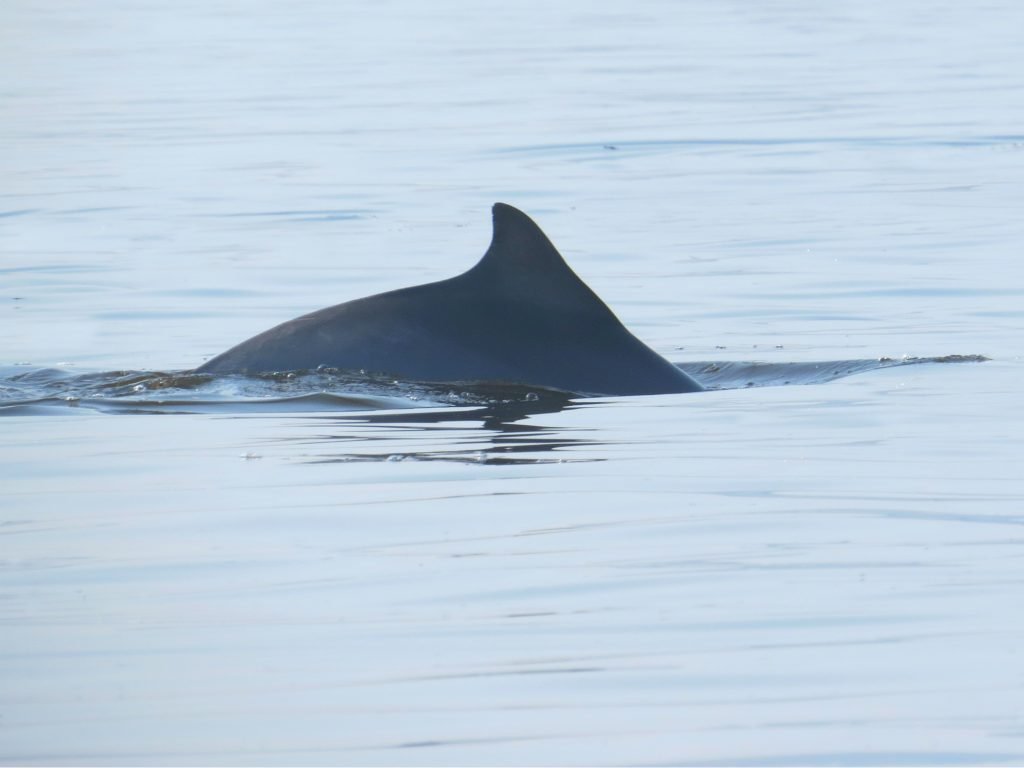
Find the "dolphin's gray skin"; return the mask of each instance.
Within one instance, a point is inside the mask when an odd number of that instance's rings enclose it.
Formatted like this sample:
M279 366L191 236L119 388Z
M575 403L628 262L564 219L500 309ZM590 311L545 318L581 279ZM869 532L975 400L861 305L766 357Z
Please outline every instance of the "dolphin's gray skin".
M251 373L314 369L319 366L365 371L421 382L497 382L537 386L588 395L633 395L700 391L701 385L633 336L598 297L577 277L537 225L525 213L500 202L493 206L493 240L483 258L471 270L450 279L384 293L326 308L278 325L218 355L196 369L197 373Z

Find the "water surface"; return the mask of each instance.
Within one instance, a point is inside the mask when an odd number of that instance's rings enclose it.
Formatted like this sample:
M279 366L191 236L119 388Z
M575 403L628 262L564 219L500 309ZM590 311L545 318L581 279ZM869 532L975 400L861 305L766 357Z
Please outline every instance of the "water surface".
M725 764L974 765L1024 762L1022 407L1024 136L1022 12L1013 4L734 2L548 3L79 3L45 0L6 8L0 62L8 76L0 106L0 430L0 761L9 764ZM580 275L641 339L712 386L692 395L582 399L533 390L444 391L331 378L196 380L178 373L285 319L344 300L458 274L473 264L489 242L489 206L500 199L530 212ZM904 364L974 354L984 364Z

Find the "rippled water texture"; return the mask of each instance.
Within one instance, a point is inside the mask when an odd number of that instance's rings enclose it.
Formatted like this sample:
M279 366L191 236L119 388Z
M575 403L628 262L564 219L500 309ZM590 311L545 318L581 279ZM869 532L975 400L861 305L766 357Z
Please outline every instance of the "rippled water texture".
M905 2L368 3L11 2L4 6L0 53L0 489L0 764L497 765L501 764L966 765L1024 763L1024 482L1021 478L1024 195L1024 11L1006 0L980 4ZM523 208L636 335L709 386L706 393L589 399L527 388L419 385L320 371L291 376L209 378L182 373L271 325L341 301L460 274L485 251L495 200Z
M557 410L579 397L575 393L486 382L419 383L329 369L250 375L215 375L181 372L114 371L75 375L65 370L47 368L20 370L15 367L0 371L0 416L46 413L40 406L86 407L109 412L176 412L181 413L257 411L362 410L472 405L501 406L513 403L544 403L540 410ZM729 361L682 363L678 365L709 391L745 387L819 384L858 373L908 365L986 362L987 358L977 355L943 357L864 360L778 364Z

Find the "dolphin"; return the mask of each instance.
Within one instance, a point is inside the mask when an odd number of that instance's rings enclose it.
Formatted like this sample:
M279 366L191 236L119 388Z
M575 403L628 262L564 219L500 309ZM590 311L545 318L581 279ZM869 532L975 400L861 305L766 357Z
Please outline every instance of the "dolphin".
M425 383L486 382L543 387L581 395L639 395L701 391L702 385L633 336L598 296L572 270L539 227L527 215L508 204L493 205L493 236L489 249L474 267L452 278L357 299L307 314L272 328L217 355L194 370L202 374L260 373L315 369L319 367L354 370Z

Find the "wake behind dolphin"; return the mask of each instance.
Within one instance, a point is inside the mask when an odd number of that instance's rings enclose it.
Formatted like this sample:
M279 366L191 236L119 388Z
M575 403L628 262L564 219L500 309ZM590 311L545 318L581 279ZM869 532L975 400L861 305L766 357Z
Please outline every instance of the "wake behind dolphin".
M595 293L571 269L538 226L526 214L504 203L493 205L493 236L489 249L475 266L457 277L350 301L296 318L268 330L224 352L195 369L195 374L264 373L326 368L366 372L426 383L487 382L541 387L585 395L636 395L702 391L698 382L633 336Z

